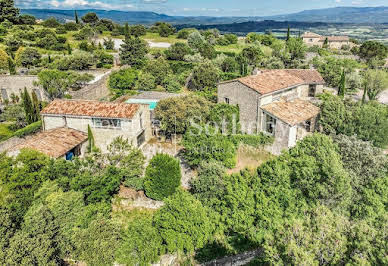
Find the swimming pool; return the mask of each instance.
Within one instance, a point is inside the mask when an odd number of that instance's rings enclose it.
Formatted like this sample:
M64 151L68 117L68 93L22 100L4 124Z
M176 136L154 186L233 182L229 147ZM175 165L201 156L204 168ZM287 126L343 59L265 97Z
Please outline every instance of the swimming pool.
M148 104L150 109L150 110L154 110L156 108L158 101L156 100L140 99L130 99L125 102L127 103L131 103Z

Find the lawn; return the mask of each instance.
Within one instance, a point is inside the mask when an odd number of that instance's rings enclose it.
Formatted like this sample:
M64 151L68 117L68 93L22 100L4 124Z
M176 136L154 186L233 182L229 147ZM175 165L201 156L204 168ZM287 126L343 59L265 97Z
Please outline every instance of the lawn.
M266 151L262 148L256 148L245 145L240 145L240 146L237 152L237 162L236 167L228 171L229 174L236 173L237 173L246 168L251 169L255 169L265 162L267 161L275 158L276 157Z
M147 32L148 33L144 36L141 36L141 38L148 41L157 42L164 42L172 44L179 42L187 42L186 40L177 38L177 35L171 35L168 37L163 37L159 36L159 33L155 33Z
M10 123L0 123L0 141L2 141L10 137L11 135L12 137L13 132L10 127L11 127L12 124Z

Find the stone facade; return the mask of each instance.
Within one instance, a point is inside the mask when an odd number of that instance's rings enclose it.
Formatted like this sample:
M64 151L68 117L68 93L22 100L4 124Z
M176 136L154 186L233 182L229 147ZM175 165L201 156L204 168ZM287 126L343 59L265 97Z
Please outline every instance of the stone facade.
M38 80L37 76L27 75L0 75L0 103L6 101L11 101L12 95L18 96L20 100L21 94L24 90L25 87L29 93L35 92L39 100L45 100L43 101L49 100L44 90L38 86L34 86L34 82Z
M90 126L94 137L96 146L103 152L107 152L107 146L116 138L120 136L127 139L135 146L141 146L143 143L138 144L138 138L144 137L144 143L146 142L152 137L150 115L148 105L141 105L138 111L132 119L120 119L120 127L115 128L113 127L106 127L96 126L93 121L93 117L81 116L57 115L46 114L42 115L42 118L44 130L48 130L60 127L68 127L87 133L88 131L88 125Z
M310 85L306 84L284 89L263 95L238 81L237 79L232 81L226 82L218 84L218 103L226 103L239 106L241 128L244 133L249 134L256 134L260 132L266 132L266 113L261 107L274 102L291 101L295 99L304 99L308 100L318 94L323 92L324 84L312 84L310 89ZM279 154L284 149L295 146L297 141L301 139L314 130L315 118L311 123L310 130L306 131L306 126L303 122L297 125L290 125L277 118L274 133L275 142L270 151L275 154ZM314 95L311 95L312 91Z
M350 40L348 36L321 36L321 35L309 32L306 32L306 33L302 35L303 42L309 47L316 46L322 47L323 46L326 39L327 39L328 44L329 48L334 49L340 49L344 46L350 46L354 45L350 42Z

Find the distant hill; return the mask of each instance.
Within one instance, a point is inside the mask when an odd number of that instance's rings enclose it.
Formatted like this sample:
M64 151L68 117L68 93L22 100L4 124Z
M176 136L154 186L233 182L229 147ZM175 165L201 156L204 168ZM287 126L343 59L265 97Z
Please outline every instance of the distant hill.
M207 24L195 25L185 24L176 26L178 30L184 28L190 27L194 27L200 30L204 30L212 28L216 28L222 32L242 33L257 32L277 31L281 29L286 29L289 27L294 29L305 30L313 28L322 27L327 27L335 24L331 24L323 22L307 22L285 21L281 21L266 20L262 21L251 21L238 23L224 24ZM340 24L336 24L337 26Z
M308 10L297 13L273 16L257 17L220 17L198 16L185 17L183 16L170 16L153 12L143 11L138 11L96 10L90 9L77 11L80 17L89 12L95 12L101 18L106 18L122 24L126 22L133 24L152 24L158 21L163 21L175 24L184 24L191 25L210 24L214 25L221 24L227 24L269 20L282 21L316 22L337 23L388 23L388 7L339 7L324 9ZM54 17L63 21L67 19L70 20L74 19L74 10L41 9L21 9L22 14L29 14L41 19L46 19L50 17Z
M294 21L315 22L345 23L375 23L377 24L388 23L388 7L337 7L333 8L310 10L306 10L298 13L267 17L267 19L280 20Z

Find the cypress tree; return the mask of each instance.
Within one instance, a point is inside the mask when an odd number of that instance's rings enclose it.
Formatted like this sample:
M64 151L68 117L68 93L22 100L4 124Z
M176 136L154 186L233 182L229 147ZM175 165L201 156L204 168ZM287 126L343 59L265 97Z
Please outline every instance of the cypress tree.
M15 75L16 74L16 70L14 61L9 57L8 58L8 65L9 71L11 75Z
M34 116L33 118L34 122L38 121L40 118L41 105L35 92L33 90L32 95L32 101L34 112Z
M326 36L324 43L323 44L323 48L328 48L328 39Z
M26 88L24 88L24 92L22 94L22 103L26 118L27 123L30 124L34 122L34 114L35 112L32 101L28 93Z
M338 91L338 97L339 95L342 99L345 96L346 84L345 70L343 70L341 77L341 78Z
M129 27L128 23L125 24L124 33L125 39L129 39L130 36Z
M72 49L69 43L67 45L67 50L69 55L73 54L72 53Z
M89 153L91 153L93 151L95 143L94 138L90 125L88 125L88 146L87 148Z
M287 42L290 38L290 26L288 26L288 28L286 40Z
M362 104L365 104L366 102L367 89L367 85L365 83L364 86L364 90L362 100Z
M76 9L74 12L75 20L76 24L79 24L79 20L78 15Z

